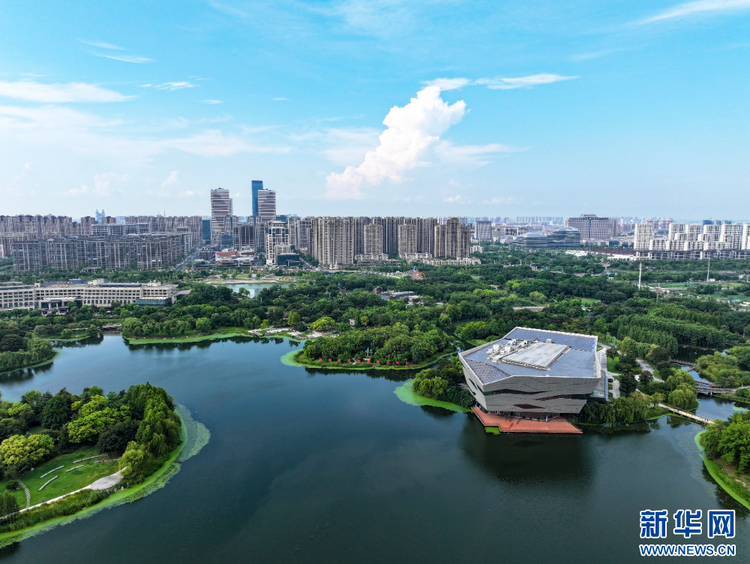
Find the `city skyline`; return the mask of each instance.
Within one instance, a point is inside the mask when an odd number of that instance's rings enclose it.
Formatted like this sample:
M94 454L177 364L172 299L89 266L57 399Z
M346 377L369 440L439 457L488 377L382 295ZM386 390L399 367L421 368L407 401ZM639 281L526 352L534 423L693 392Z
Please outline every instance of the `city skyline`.
M366 206L367 214L443 216L489 215L574 215L593 208L600 215L744 218L737 210L750 204L746 188L750 176L747 89L749 81L746 33L750 3L737 0L634 2L591 11L585 2L519 4L337 0L314 3L224 1L150 5L133 2L115 11L93 9L80 2L42 7L49 17L31 22L25 15L36 3L8 7L0 27L0 48L8 55L0 69L0 192L3 214L81 214L81 207L113 209L119 215L165 212L170 215L203 214L210 189L228 188L240 215L251 215L251 179L262 178L278 195L279 214L355 216Z

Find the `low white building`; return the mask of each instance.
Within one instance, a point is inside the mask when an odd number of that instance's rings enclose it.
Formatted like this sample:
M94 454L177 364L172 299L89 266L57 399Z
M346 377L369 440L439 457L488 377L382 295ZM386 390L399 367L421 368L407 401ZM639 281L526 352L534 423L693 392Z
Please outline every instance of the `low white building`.
M97 307L111 307L114 302L124 304L137 303L141 305L168 305L173 304L177 293L177 285L158 282L138 283L114 283L101 279L92 281L74 280L63 282L38 283L33 285L0 286L0 310L25 309L57 310L66 308L70 302Z

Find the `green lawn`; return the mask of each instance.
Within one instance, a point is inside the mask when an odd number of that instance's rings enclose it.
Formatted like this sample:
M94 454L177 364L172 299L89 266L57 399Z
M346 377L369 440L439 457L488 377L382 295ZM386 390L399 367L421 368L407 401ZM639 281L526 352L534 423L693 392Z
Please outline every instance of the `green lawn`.
M607 357L607 370L611 373L618 373L619 359L619 357L615 357L614 359L609 357Z
M118 463L114 461L96 464L95 460L101 460L106 457L73 463L76 460L99 454L98 448L91 446L80 448L72 453L57 457L26 473L21 477L21 481L28 487L31 495L31 506L35 504L66 494L86 486L100 478L112 474L118 470ZM25 493L22 489L13 493L22 508L26 506ZM55 475L60 476L48 485L40 492L39 487ZM41 476L51 470L61 465L65 467L42 478ZM2 480L0 484L0 491L4 491L8 480ZM66 472L69 468L83 464L82 468Z
M601 301L596 299L590 298L581 298L581 300L582 306L586 306L588 307L595 304L600 302Z

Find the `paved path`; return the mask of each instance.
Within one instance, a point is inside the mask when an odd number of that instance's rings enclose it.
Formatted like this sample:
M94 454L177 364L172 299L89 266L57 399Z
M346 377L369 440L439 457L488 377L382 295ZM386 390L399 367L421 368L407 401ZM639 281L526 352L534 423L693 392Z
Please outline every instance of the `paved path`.
M30 493L27 487L24 483L19 480L20 486L24 489L26 497L26 508L30 508Z
M99 490L108 489L113 487L119 483L123 478L120 470L112 475L101 478L92 483L88 488L94 490Z
M663 380L656 377L654 368L650 365L643 359L637 358L636 360L642 371L648 371L652 373L653 380L657 382L663 382Z

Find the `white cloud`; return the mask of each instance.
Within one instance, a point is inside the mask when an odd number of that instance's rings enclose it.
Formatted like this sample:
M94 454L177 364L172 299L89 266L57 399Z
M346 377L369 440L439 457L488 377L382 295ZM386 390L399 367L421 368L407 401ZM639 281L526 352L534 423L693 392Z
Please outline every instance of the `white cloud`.
M248 142L244 136L224 134L219 130L209 130L195 133L189 136L173 138L156 138L146 134L128 134L118 131L118 127L124 125L121 120L109 119L59 106L26 107L14 106L0 106L0 139L13 139L13 143L22 143L39 148L56 148L77 154L114 156L133 162L143 163L160 154L171 151L179 151L206 157L227 156L243 153L289 153L289 147L277 146L264 147Z
M511 204L516 203L517 200L513 197L500 197L496 196L482 202L485 204L498 204L507 205Z
M460 195L457 195L443 199L444 202L452 204L461 203L468 203L467 199Z
M153 59L131 55L121 54L123 55L117 55L100 53L92 52L91 54L98 57L106 58L124 62L140 64L145 63L153 62Z
M52 84L46 84L34 81L25 80L13 82L0 81L0 97L12 98L27 101L46 103L91 102L114 102L125 101L133 98L133 96L126 96L114 91L90 84L82 83Z
M182 89L193 88L196 86L186 81L182 81L180 82L167 82L160 84L145 84L141 85L141 88L155 88L160 90L164 90L173 91ZM213 101L210 103L222 103L217 101Z
M170 173L165 181L162 182L161 187L163 189L165 189L171 185L179 184L178 171L175 170Z
M95 47L103 49L116 50L126 50L123 48L109 43L101 42L94 42L82 40L78 40L82 43Z
M196 155L209 157L228 156L243 153L285 153L290 151L288 147L264 147L251 144L239 137L231 135L224 135L220 130L210 130L184 138L167 140L160 143L160 147L174 149Z
M216 104L222 104L223 102L224 101L213 99L210 99L206 100L202 100L201 102L205 104L215 105Z
M484 166L490 162L487 157L501 153L508 153L517 152L525 150L498 143L494 143L483 145L472 145L456 146L446 141L442 141L436 146L435 151L440 160L454 165L475 167L480 166Z
M283 97L275 97L271 99L273 100L271 101L287 101L287 98Z
M91 195L105 197L110 195L115 191L112 186L112 182L123 182L129 180L129 175L123 175L113 172L98 174L94 176L93 188L87 184L83 184L78 188L72 188L62 194L68 196Z
M681 4L641 21L641 25L660 21L687 17L690 16L715 12L723 12L750 8L750 0L698 0L700 1L689 2Z
M504 78L500 77L494 78L481 78L475 81L473 84L484 85L493 90L506 90L511 89L526 88L544 84L548 84L566 80L570 80L578 78L577 76L565 76L554 74L543 73L524 77L510 78Z
M363 183L377 185L387 180L393 182L401 182L403 173L414 168L431 164L427 159L431 150L440 142L440 135L462 119L465 113L466 104L462 100L450 105L441 99L439 86L426 86L404 107L393 106L382 123L388 127L379 137L380 145L375 149L367 152L362 163L358 166L348 166L343 173L333 173L327 176L327 186L325 197L333 199L363 198L361 187Z
M17 184L25 178L32 169L32 166L30 162L26 162L24 165L23 171L17 175L12 178L11 183L13 185Z
M471 84L471 80L464 78L437 78L437 79L426 81L425 84L429 86L437 86L442 91L447 91L457 89L467 85Z

